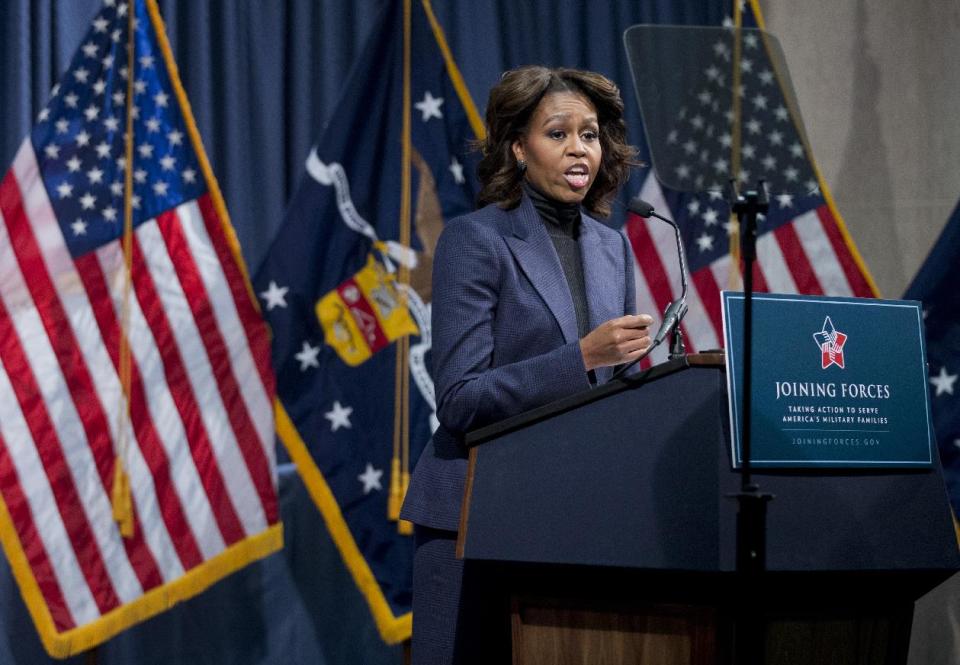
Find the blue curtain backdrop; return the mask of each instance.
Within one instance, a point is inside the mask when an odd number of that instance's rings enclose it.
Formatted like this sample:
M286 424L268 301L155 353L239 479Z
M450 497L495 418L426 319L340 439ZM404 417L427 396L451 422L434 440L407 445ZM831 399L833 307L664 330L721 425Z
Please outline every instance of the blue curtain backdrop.
M223 191L249 267L256 268L281 222L287 201L301 175L310 146L327 122L336 122L339 90L384 0L158 0L176 58L202 137ZM222 663L400 663L401 650L382 645L363 600L347 574L318 514L295 473L287 467L280 474L281 504L286 536L286 549L223 581L204 594L125 633L99 648L97 663L181 664ZM633 143L644 146L622 41L623 30L635 23L718 24L730 10L730 0L434 0L434 8L469 88L482 111L488 91L503 70L528 63L581 67L603 72L623 89ZM98 8L100 0L1 0L0 15L0 168L6 169ZM0 665L48 663L4 558L0 557ZM639 173L625 195L639 189ZM622 207L611 221L622 222ZM63 662L87 662L80 656Z
M256 268L279 225L286 202L303 171L305 156L326 122L334 121L341 86L384 0L158 0L173 50L211 162L222 188L249 267ZM638 23L718 24L729 10L729 0L524 0L436 0L433 6L475 101L482 111L487 93L504 69L531 63L594 69L614 79L623 90L633 142L644 144L621 38L626 27ZM5 170L89 25L101 0L3 0L0 4L0 158Z

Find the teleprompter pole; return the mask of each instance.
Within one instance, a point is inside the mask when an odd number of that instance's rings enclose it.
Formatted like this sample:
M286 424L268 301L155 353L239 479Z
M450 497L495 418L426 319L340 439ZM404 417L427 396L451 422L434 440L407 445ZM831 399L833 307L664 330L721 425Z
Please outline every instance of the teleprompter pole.
M744 307L743 341L742 414L741 444L742 454L740 491L731 497L737 499L736 565L743 587L737 614L735 645L738 663L746 665L762 665L764 658L764 628L759 600L760 578L766 567L766 516L767 504L774 496L762 492L751 476L752 346L753 312L753 267L756 260L756 248L758 215L768 212L769 204L763 180L756 189L739 193L735 182L730 182L733 192L731 209L738 218L741 230L741 254L743 261Z

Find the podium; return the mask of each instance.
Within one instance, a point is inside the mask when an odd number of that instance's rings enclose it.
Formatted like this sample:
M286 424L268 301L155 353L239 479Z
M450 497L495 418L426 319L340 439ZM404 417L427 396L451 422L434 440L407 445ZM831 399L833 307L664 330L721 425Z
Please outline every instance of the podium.
M486 605L495 608L489 627L491 653L512 654L513 663L737 663L736 624L748 614L759 621L764 638L764 663L905 663L914 601L960 567L957 542L940 468L911 470L816 469L755 471L762 490L775 495L768 512L767 569L744 606L743 581L735 571L736 502L726 497L739 490L739 474L731 468L727 395L722 355L703 354L676 360L473 432L466 438L471 450L458 549L472 574L482 576Z

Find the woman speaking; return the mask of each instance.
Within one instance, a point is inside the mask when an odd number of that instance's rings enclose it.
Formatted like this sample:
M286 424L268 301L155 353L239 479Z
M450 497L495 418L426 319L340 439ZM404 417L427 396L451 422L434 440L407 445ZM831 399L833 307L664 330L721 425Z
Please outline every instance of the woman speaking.
M622 101L617 86L601 75L585 71L531 66L506 72L490 94L486 112L487 137L481 143L479 210L447 223L436 248L433 277L432 354L439 426L416 465L401 515L415 524L412 657L415 664L470 662L483 651L483 636L476 634L481 604L471 602L471 586L478 583L454 552L467 465L466 432L586 389L610 379L614 366L637 358L650 344L651 316L636 315L632 258L626 238L593 218L607 216L618 188L626 182L636 151L626 143Z

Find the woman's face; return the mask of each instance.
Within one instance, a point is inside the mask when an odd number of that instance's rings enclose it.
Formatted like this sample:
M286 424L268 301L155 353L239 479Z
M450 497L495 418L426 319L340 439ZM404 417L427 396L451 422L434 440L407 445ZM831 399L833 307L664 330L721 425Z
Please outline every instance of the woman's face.
M601 148L596 108L586 96L570 92L559 92L546 95L535 109L524 135L512 144L515 157L527 163L526 179L544 194L556 200L568 203L578 203L583 200L596 178L601 162Z

